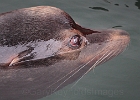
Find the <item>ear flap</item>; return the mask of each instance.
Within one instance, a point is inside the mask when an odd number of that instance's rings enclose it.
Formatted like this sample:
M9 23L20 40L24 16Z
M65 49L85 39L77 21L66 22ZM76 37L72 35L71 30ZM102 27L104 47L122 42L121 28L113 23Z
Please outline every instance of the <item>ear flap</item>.
M12 66L21 62L23 62L34 58L35 54L33 53L31 53L33 49L34 48L30 47L28 49L19 53L17 57L16 57L10 62L9 66Z

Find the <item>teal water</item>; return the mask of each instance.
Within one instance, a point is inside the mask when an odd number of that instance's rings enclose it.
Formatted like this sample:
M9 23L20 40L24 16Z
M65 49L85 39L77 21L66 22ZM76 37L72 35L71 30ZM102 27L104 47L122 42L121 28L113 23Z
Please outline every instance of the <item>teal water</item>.
M51 0L16 0L11 1L7 0L0 0L0 13L17 9L22 8L34 6L45 5L54 6L66 11L68 13L69 13L76 22L85 27L95 29L100 29L117 28L125 30L130 33L131 41L129 46L126 50L126 51L121 54L117 57L95 68L94 71L89 72L89 73L80 80L76 85L72 84L53 94L49 96L45 97L39 100L139 100L140 96L139 94L140 92L140 53L139 54L140 48L140 13L140 0L68 0L57 0L59 1Z

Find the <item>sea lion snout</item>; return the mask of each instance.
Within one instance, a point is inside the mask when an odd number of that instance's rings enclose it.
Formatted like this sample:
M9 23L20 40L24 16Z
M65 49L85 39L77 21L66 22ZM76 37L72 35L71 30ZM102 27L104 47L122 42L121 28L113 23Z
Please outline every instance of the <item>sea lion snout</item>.
M126 31L119 29L110 29L109 31L108 29L108 33L110 36L110 40L113 41L119 41L123 43L125 43L123 44L127 46L130 40L129 32L128 34Z
M95 33L90 34L86 35L86 39L90 42L88 43L103 43L113 41L117 41L121 40L122 42L126 42L126 44L128 44L130 40L129 32L128 34L126 31L118 29L108 29L106 30L97 30L98 33L95 32Z
M130 40L130 36L129 35L126 31L118 29L107 29L105 30L97 30L96 29L97 33L96 32L91 34L88 34L85 36L89 43L85 48L83 55L86 54L87 57L81 62L85 62L83 63L90 61L92 62L88 63L91 65L89 66L94 66L93 68L99 64L105 62L113 57L117 56L119 54L123 51L125 50L125 49L128 45ZM91 54L89 53L92 52Z

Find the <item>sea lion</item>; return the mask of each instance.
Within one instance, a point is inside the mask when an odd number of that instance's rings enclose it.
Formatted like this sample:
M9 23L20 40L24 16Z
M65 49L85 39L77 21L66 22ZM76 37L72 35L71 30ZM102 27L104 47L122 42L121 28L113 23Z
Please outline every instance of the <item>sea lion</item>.
M122 52L127 46L130 40L129 34L125 31L118 29L95 30L84 28L77 24L75 22L67 13L57 8L48 6L36 6L38 7L25 8L5 13L0 14L0 76L0 92L2 100L19 100L23 100L27 99L34 100L50 94L58 90L82 77L88 72L96 66L116 56Z

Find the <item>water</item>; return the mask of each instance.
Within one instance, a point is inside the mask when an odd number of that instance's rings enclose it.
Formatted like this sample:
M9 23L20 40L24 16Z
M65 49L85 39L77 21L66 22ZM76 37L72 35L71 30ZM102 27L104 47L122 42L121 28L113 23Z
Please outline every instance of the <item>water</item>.
M53 94L49 96L45 97L39 100L133 100L139 100L140 96L139 94L140 92L140 73L139 75L140 67L140 52L139 54L140 48L140 27L139 29L140 21L140 0L85 0L69 0L71 1L61 0L56 1L50 0L16 0L12 1L6 0L0 0L0 13L13 10L16 9L34 6L43 5L48 5L57 7L64 10L71 15L74 20L82 26L94 29L105 29L114 27L115 28L119 28L125 30L130 33L131 41L130 45L129 46L126 51L121 54L117 57L111 60L110 61L99 66L92 71L90 72L84 77L75 85L72 84Z

